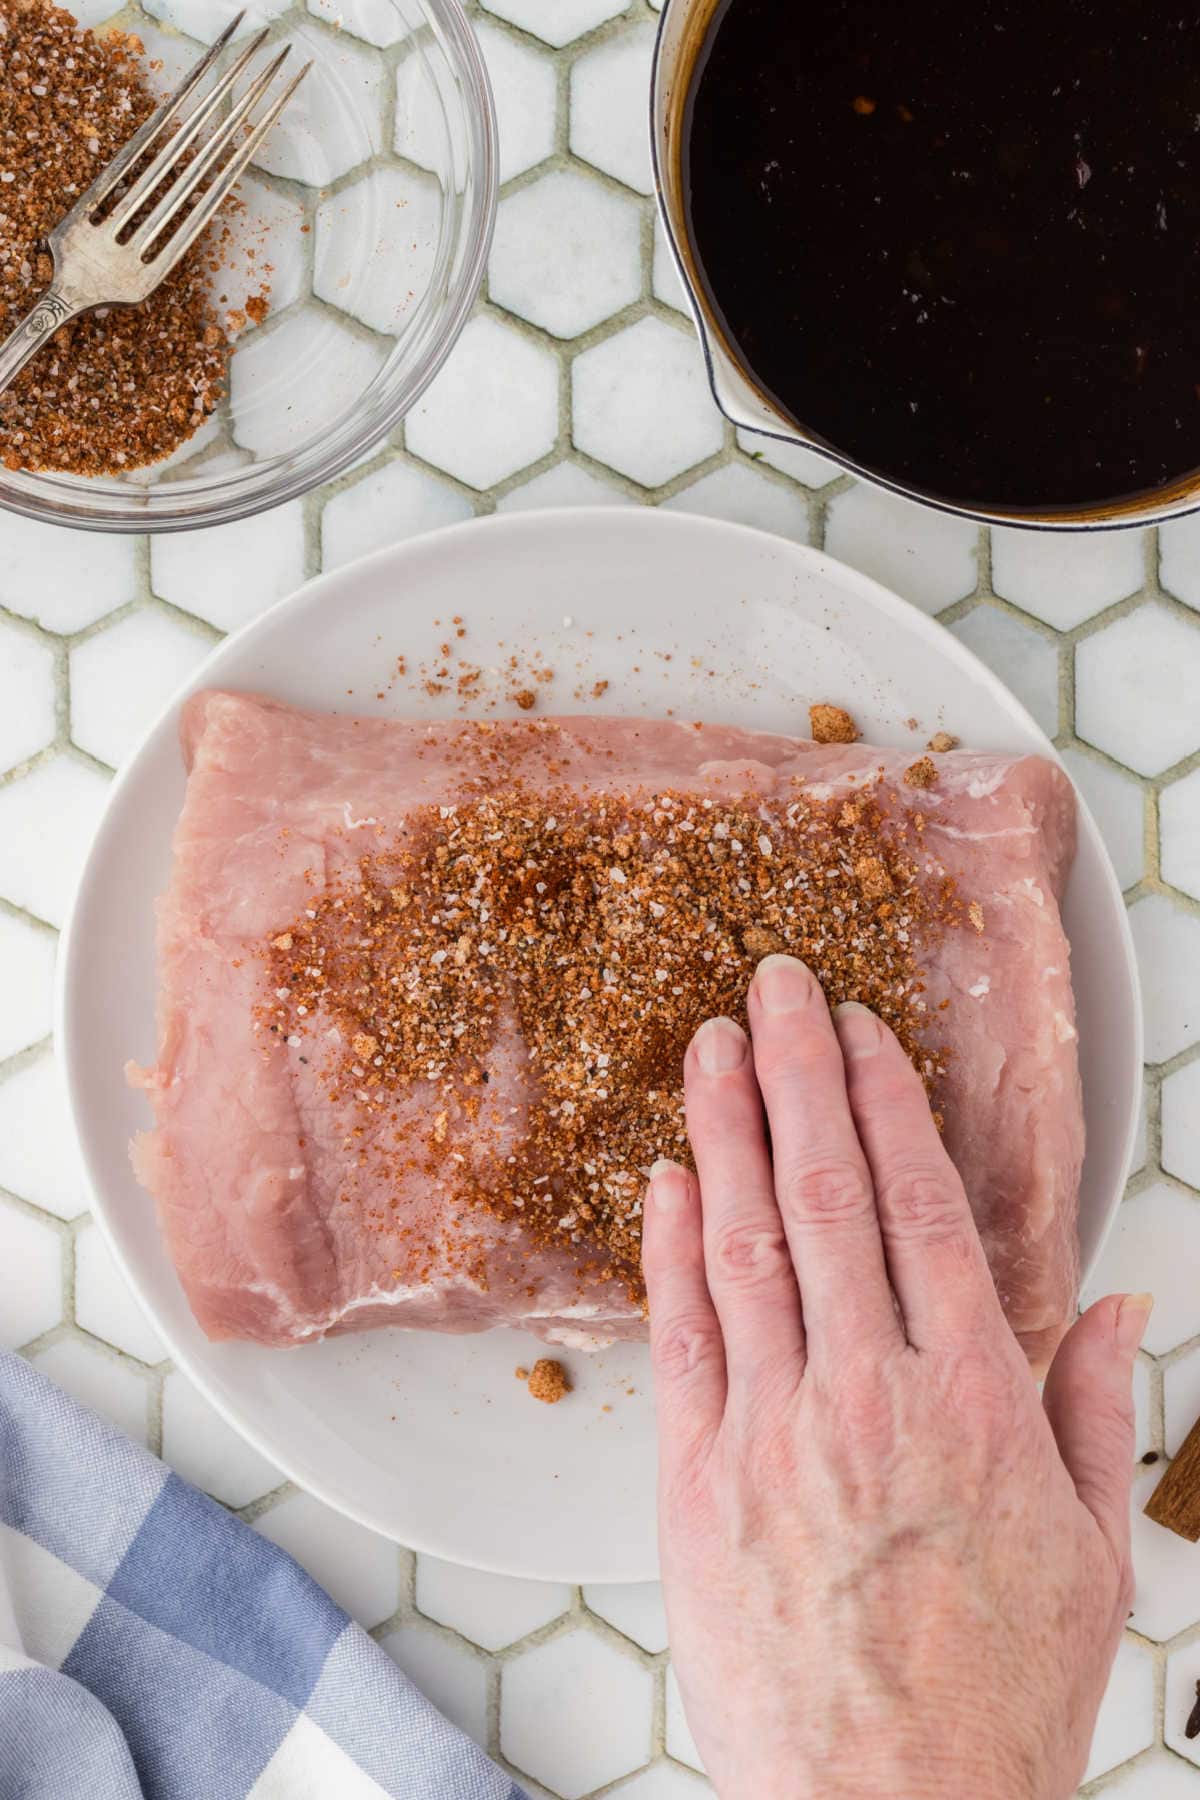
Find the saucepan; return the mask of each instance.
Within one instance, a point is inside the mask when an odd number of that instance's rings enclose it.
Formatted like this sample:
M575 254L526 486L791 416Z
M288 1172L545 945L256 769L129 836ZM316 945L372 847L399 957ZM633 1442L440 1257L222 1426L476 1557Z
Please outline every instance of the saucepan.
M654 178L659 212L699 336L713 394L720 411L736 426L818 452L864 480L922 504L985 523L1049 530L1083 531L1148 525L1200 509L1200 471L1149 493L1069 510L1009 510L960 503L889 478L886 473L867 467L806 428L759 386L725 333L704 289L686 226L682 155L687 99L692 74L720 0L666 0L661 12L652 70L650 123Z

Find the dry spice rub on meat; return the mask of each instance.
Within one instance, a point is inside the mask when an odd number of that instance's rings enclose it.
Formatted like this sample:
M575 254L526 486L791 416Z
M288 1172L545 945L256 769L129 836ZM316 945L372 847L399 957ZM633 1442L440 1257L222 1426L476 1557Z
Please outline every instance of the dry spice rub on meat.
M444 1180L456 1159L455 1198L521 1223L532 1243L570 1245L641 1300L640 1225L647 1170L658 1155L689 1159L682 1096L682 1056L698 1024L719 1012L744 1018L747 981L761 955L783 950L800 956L817 972L831 1003L854 998L874 1008L893 1028L930 1086L944 1070L917 956L967 920L953 880L922 854L923 814L870 772L853 792L824 797L795 776L774 794L704 796L668 789L590 795L499 780L462 803L414 809L402 834L382 834L338 882L313 885L311 904L266 941L258 1028L300 1052L313 1039L331 1107L349 1107L372 1144L394 1114L393 1154L403 1179L420 1166ZM517 1127L489 1093L489 1069L499 1041L514 1027L528 1053L534 1095ZM415 1126L406 1095L414 1084L432 1084L438 1097ZM401 1254L396 1280L414 1278ZM339 1049L325 1051L332 1023Z

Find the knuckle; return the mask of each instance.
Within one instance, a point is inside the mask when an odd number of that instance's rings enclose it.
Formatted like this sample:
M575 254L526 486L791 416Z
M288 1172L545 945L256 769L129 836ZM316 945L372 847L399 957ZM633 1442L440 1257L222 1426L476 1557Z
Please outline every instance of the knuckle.
M718 1352L719 1343L714 1323L708 1318L683 1314L670 1318L653 1333L652 1345L654 1365L658 1374L666 1381L682 1381L711 1366Z
M763 1082L777 1088L806 1087L822 1075L842 1070L841 1053L831 1028L818 1030L809 1025L789 1032L786 1037L769 1032L755 1044L755 1069Z
M849 1159L823 1159L802 1162L794 1161L776 1169L777 1192L781 1206L787 1214L801 1221L833 1225L860 1217L870 1208L871 1198L864 1170Z
M876 1189L881 1213L892 1233L941 1241L965 1235L967 1223L964 1198L949 1170L926 1164L899 1168L876 1183Z
M782 1228L735 1222L714 1234L712 1250L713 1275L728 1287L754 1287L772 1280L791 1269L791 1262Z

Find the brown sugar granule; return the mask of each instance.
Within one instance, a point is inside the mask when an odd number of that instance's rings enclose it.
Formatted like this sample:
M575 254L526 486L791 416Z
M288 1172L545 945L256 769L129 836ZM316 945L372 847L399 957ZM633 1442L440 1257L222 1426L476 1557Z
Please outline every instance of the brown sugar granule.
M524 1382L528 1381L530 1373L529 1369L522 1365L518 1365L514 1371L515 1378L519 1381Z
M591 697L594 699L599 699L607 692L610 685L608 679L599 679L593 685L591 691Z
M876 111L877 102L870 97L859 95L853 101L853 109L859 116L870 116Z
M524 711L529 711L535 708L537 697L535 691L529 688L524 688L514 693L512 697L516 705Z
M784 949L813 967L831 1003L858 999L887 1022L930 1087L945 1066L924 997L919 951L966 920L952 882L925 855L900 783L857 790L853 811L794 776L769 795L640 790L582 795L573 787L525 787L513 772L547 737L537 720L464 723L460 733L469 787L448 803L410 808L399 831L353 850L297 919L265 935L259 1024L266 1054L310 1051L331 1100L350 1105L364 1135L394 1142L395 1168L438 1182L449 1200L520 1222L523 1243L572 1248L582 1263L644 1300L640 1260L641 1209L649 1167L659 1156L690 1164L682 1091L683 1053L701 1021L720 1013L744 1020L749 956ZM514 1031L529 1058L530 1084L519 1126L495 1110L509 1095L488 1083L498 1055L510 1066ZM864 865L878 886L891 883L886 901L863 892ZM361 1035L378 1045L369 1060L354 1053Z
M9 469L56 470L88 475L117 474L155 462L179 448L213 412L223 392L231 345L212 304L210 281L227 228L218 219L143 304L91 312L63 326L0 397L0 459ZM46 0L9 0L0 13L0 335L13 329L51 282L52 265L42 241L156 106L144 75L140 40L119 31L98 35Z
M960 741L956 736L944 731L939 731L929 740L927 747L930 751L941 754L951 751L957 747Z
M853 743L859 739L860 734L850 714L843 708L827 703L817 703L809 707L810 730L813 741L824 744Z
M776 932L757 926L749 926L742 932L742 942L747 954L759 961L772 954L783 953L786 949L785 940Z
M920 759L905 770L903 779L908 786L923 789L937 785L938 773L935 765L930 757L926 756Z
M869 899L880 899L889 896L893 891L893 883L885 862L879 855L871 855L860 858L854 865L854 872L864 896Z
M552 1359L538 1359L529 1375L528 1389L532 1397L546 1404L556 1404L572 1391L572 1385L562 1364Z
M978 901L970 901L967 910L967 915L972 928L981 935L985 929L985 919L982 907Z

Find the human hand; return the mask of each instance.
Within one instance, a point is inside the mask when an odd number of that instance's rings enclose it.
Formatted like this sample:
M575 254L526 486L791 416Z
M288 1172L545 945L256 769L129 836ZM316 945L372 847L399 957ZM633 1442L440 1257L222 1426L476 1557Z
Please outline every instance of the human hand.
M699 1175L656 1164L647 1198L643 1242L659 1417L661 1558L674 1661L693 1734L722 1800L1065 1800L1076 1788L1131 1596L1128 1508L1133 1456L1131 1366L1150 1311L1149 1296L1111 1297L1094 1305L1064 1338L1047 1379L1044 1404L996 1296L962 1186L943 1148L920 1081L891 1033L865 1008L841 1007L832 1021L818 984L802 963L773 955L757 971L748 1002L753 1045L731 1020L709 1021L695 1037L685 1063L688 1129Z

